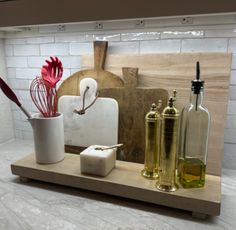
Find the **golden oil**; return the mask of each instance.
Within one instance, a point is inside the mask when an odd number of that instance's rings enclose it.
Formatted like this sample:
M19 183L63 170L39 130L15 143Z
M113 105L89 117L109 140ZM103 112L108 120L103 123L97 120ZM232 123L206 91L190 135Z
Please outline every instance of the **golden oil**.
M206 167L206 165L198 158L188 158L182 159L180 158L178 162L178 169L179 181L181 185L185 188L190 188L203 187L205 183Z
M161 101L159 101L158 107L157 105L153 103L150 111L146 114L145 119L145 157L144 168L141 172L141 175L149 179L156 179L158 176L158 165L159 145L160 115L156 108L161 108Z
M181 115L181 127L179 149L178 153L179 157L179 161L178 174L180 184L185 188L194 188L203 187L205 183L206 167L207 158L208 142L209 131L210 123L210 116L209 112L207 108L203 106L203 100L204 82L200 78L200 64L198 61L196 64L196 79L192 81L190 99L189 104L183 108Z

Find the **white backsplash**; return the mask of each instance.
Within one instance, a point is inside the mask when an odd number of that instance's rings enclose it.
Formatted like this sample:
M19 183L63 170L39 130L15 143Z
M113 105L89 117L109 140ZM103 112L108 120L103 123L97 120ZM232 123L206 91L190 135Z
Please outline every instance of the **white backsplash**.
M13 123L12 114L9 100L6 98L4 94L0 91L0 144L8 141L14 138L14 134ZM0 39L0 77L6 80L6 69L5 58L4 47L4 43L3 39Z
M133 54L156 53L206 52L233 52L233 57L230 88L229 106L225 131L225 155L223 163L224 167L236 169L236 20L234 16L210 16L206 17L194 17L192 23L184 25L180 23L180 18L174 18L147 21L144 27L138 28L136 24L132 30L132 21L112 22L104 22L103 26L103 30L95 30L92 23L66 25L63 27L56 25L35 27L21 32L5 33L5 50L7 73L8 80L26 108L33 112L36 110L30 99L28 90L31 81L35 76L40 74L40 67L44 64L44 60L51 55L56 55L62 60L64 67L64 73L63 80L73 73L79 70L81 66L81 55L88 54L92 54L93 50L92 40L109 40L108 54ZM13 115L15 133L15 137L25 139L32 138L32 131L24 116L15 105L11 104ZM1 122L6 115L0 118Z

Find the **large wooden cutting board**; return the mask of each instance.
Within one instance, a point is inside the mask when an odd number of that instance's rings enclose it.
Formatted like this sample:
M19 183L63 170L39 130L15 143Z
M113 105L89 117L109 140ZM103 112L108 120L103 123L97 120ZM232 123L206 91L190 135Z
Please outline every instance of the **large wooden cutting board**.
M122 69L124 81L124 87L118 88L104 88L99 90L99 95L103 97L108 97L116 99L119 105L119 133L118 138L119 142L124 144L124 147L118 151L117 159L122 160L141 163L144 163L145 151L145 116L150 109L152 103L158 104L159 99L163 102L159 110L160 113L166 105L168 97L168 93L166 90L157 88L149 87L137 87L139 77L137 68L132 68L124 67Z
M166 90L152 87L137 87L138 79L138 68L127 68L122 68L123 72L123 81L124 87L105 88L105 85L99 89L99 97L114 98L118 102L119 108L119 123L118 142L124 144L124 146L117 154L117 159L121 160L144 163L145 147L145 115L150 109L152 102L158 104L159 99L163 103L159 111L161 112L166 105L168 97L168 93ZM78 117L78 115L73 115L72 112L75 106L74 100L81 97L61 96L59 103L59 110L65 114L66 120L64 118L66 142L66 151L77 153L81 152L81 148L93 144L101 144L105 141L100 139L101 137L94 138L99 134L98 125L101 129L103 126L108 128L107 132L105 136L114 135L114 131L108 129L112 125L105 124L104 114L110 115L111 110L107 107L102 107L95 103L90 109L96 112L91 116ZM114 140L115 136L107 138ZM109 121L112 122L116 119L116 115L114 119ZM99 78L103 78L102 74ZM101 142L94 142L99 140ZM77 76L73 76L74 79ZM97 121L100 124L96 124ZM86 129L86 124L88 125Z
M123 76L121 70L123 66L138 67L139 69L139 86L146 87L156 87L166 89L170 91L175 88L178 92L177 99L177 106L180 110L188 103L190 91L191 81L195 76L195 69L196 61L200 61L201 69L201 76L204 81L205 79L205 94L204 103L209 110L211 115L211 124L208 150L207 173L218 175L221 175L221 167L222 155L224 144L224 131L227 108L229 83L231 66L231 54L223 53L187 53L183 54L176 54L128 55L111 55L107 57L106 66L107 71L111 71L119 76ZM88 68L92 66L92 56L84 56L82 59L82 68Z
M75 73L66 79L60 86L58 90L58 95L59 97L63 95L80 95L79 82L84 78L90 77L95 79L97 81L98 85L98 89L110 87L114 88L115 87L121 87L123 86L123 82L121 78L113 73L105 70L104 69L105 62L106 58L106 54L108 45L108 41L94 41L94 49L93 66L87 69L84 69Z

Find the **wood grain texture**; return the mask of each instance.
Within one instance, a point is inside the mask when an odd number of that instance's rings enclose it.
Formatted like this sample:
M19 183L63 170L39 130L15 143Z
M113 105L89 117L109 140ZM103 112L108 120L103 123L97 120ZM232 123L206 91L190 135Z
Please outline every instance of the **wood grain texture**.
M118 102L119 106L119 127L118 142L124 144L123 148L118 150L117 159L122 160L134 162L143 163L145 155L145 117L146 113L150 110L151 105L153 102L157 104L160 99L163 102L162 107L158 110L162 111L167 102L168 97L168 93L166 90L162 89L147 87L136 87L138 82L138 68L129 68L127 67L122 69L123 71L123 75L124 87L112 88L107 88L99 89L99 96L103 97L114 98ZM71 146L67 145L66 148L67 152L79 153L82 146Z
M94 44L94 57L93 62L94 60L93 66L86 70L79 71L75 73L64 81L60 86L58 90L58 95L59 97L63 95L80 95L79 82L84 78L90 77L95 79L97 81L98 85L98 89L104 88L109 88L122 87L123 85L123 81L121 78L114 74L108 71L105 71L104 68L108 43L105 41L95 41Z
M140 172L143 168L143 164L132 163L130 162L116 161L116 167L105 177L92 176L80 173L80 156L73 154L66 154L65 159L59 163L46 165L37 164L35 160L35 155L32 154L10 165L13 174L23 177L47 182L84 189L137 200L190 211L197 213L211 215L220 215L220 210L221 194L220 190L221 186L219 176L207 175L205 187L196 189L185 189L181 188L172 193L167 193L159 191L155 188L156 181L143 178L140 174Z
M119 129L118 142L124 144L123 148L118 150L117 159L122 160L141 163L144 163L145 153L145 116L150 109L152 103L158 104L158 101L161 100L163 104L159 110L161 112L165 106L167 102L168 98L168 92L163 89L147 87L137 87L138 79L138 68L130 68L126 67L122 69L124 81L124 87L116 88L100 89L98 94L102 97L106 97L113 98L118 102L119 106Z
M122 76L122 67L127 66L139 68L139 73L138 86L147 87L154 87L166 89L170 92L174 89L178 90L177 99L177 106L180 111L188 102L190 93L191 82L195 77L195 69L196 61L200 61L201 71L201 77L205 82L205 90L204 105L208 108L211 115L211 122L209 142L207 166L207 173L218 175L221 175L221 165L224 140L224 128L227 109L229 82L231 66L231 54L221 53L187 53L183 54L154 54L132 55L109 55L107 58L105 68L119 76ZM82 56L82 68L88 68L93 65L91 56Z

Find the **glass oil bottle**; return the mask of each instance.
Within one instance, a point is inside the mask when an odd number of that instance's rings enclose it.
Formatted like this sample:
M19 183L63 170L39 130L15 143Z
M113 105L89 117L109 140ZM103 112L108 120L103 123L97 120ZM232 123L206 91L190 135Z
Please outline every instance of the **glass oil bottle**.
M141 175L149 179L157 179L158 175L158 165L159 145L160 124L160 115L157 109L161 107L162 101L160 100L158 101L158 105L157 107L155 103L152 104L151 109L146 115L145 118L145 156L144 169L141 171Z
M206 164L207 156L208 134L209 134L210 116L208 110L202 105L203 99L203 95L204 81L200 80L200 66L198 61L196 64L196 79L192 81L191 93L190 98L190 103L182 110L181 123L181 128L179 149L178 170L178 175L180 184L185 188L203 187L205 183Z
M169 98L168 105L163 111L161 115L162 122L161 125L161 142L160 146L159 169L159 176L158 180L156 184L157 189L167 192L171 192L176 191L178 187L176 183L176 168L178 144L179 125L180 115L179 111L174 107L174 102L176 99L176 91L174 91L174 96Z

